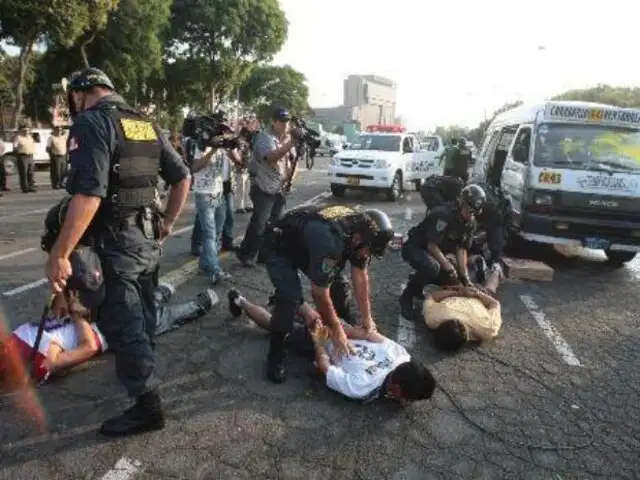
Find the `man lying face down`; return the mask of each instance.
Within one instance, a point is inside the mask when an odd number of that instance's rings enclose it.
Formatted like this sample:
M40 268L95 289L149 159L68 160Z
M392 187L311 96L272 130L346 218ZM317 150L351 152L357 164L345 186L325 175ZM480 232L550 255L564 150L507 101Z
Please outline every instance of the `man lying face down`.
M427 326L433 333L435 346L439 349L452 352L458 350L470 341L489 341L498 335L502 323L500 303L495 297L499 285L503 277L503 273L499 264L495 263L492 267L483 288L457 286L447 288L431 293L423 303L423 318Z
M299 322L287 339L288 346L304 354L313 354L316 366L326 379L326 385L331 389L347 397L364 403L379 398L390 398L403 403L431 398L436 385L435 379L426 367L411 358L410 354L401 346L392 340L375 331L368 333L362 328L351 326L343 322L343 327L355 353L340 358L335 354L332 342L328 340L327 328L322 325L321 318L317 311L306 302L302 302L298 311ZM253 304L234 289L228 292L229 307L231 314L236 317L244 313L261 328L270 331L271 313L263 307Z
M71 260L73 273L64 291L55 296L52 305L50 317L46 319L41 340L31 366L31 374L35 381L44 383L51 375L64 374L70 369L86 362L97 354L108 350L108 346L101 332L91 320L92 314L100 305L104 298L104 291L99 260L90 250L72 253ZM178 304L168 304L175 290L170 285L160 285L153 294L156 313L155 337L208 313L219 301L215 291L208 289L198 294L191 300ZM0 372L8 370L2 364L8 363L9 355L20 358L24 364L30 363L40 321L37 319L16 328L0 352Z

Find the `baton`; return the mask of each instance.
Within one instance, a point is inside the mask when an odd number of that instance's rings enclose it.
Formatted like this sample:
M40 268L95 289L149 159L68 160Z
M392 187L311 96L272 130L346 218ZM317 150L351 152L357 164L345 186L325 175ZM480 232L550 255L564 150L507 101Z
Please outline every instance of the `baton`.
M40 345L42 337L48 314L50 313L55 295L56 294L49 294L48 296L42 312L34 345L32 350L28 364L29 366L29 374L33 376L34 366L34 361Z

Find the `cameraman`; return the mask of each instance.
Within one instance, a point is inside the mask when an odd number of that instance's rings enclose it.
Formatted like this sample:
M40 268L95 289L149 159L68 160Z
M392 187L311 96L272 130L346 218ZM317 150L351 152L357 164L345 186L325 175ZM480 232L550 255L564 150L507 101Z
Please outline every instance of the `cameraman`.
M288 179L290 171L288 159L297 141L302 136L302 131L298 128L291 130L291 138L287 135L290 119L289 112L283 108L276 108L273 112L271 118L272 122L270 131L261 131L256 137L253 147L253 160L249 167L251 182L250 196L254 209L243 240L236 254L240 262L247 267L254 267L255 259L262 246L264 232L267 222L280 217L284 209L286 202L284 187Z

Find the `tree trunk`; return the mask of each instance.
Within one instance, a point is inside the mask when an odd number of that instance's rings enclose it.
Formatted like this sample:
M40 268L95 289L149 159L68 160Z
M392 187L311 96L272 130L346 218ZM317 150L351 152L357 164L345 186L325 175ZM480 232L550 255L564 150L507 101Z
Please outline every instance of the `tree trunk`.
M16 88L15 109L13 121L13 128L17 129L24 106L24 102L23 98L25 83L26 72L31 55L35 39L31 39L21 48L19 56L19 68L18 83Z
M96 32L93 32L89 37L80 44L80 51L82 60L85 68L89 68L91 66L90 65L86 51L87 47L93 42L96 36Z

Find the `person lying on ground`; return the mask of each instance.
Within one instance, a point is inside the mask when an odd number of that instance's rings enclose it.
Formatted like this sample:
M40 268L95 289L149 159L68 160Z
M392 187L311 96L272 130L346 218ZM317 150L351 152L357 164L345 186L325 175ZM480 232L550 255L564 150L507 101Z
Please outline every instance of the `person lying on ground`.
M88 361L97 354L108 350L108 345L96 324L91 322L91 311L82 301L82 293L68 288L56 295L52 304L51 317L46 320L41 340L30 370L35 381L40 383L45 381L53 375L60 375ZM156 304L156 317L155 336L160 335L207 314L219 301L215 292L208 288L191 299L183 303L168 305L175 289L168 285L160 285L154 293ZM16 354L26 363L30 362L40 321L36 320L21 325L14 330L9 340L0 353L0 365L10 353ZM0 371L6 370L0 366Z
M487 341L495 338L498 334L502 324L500 303L495 297L499 285L504 276L500 265L496 263L492 267L483 288L456 286L447 288L431 293L423 303L423 318L428 328L433 331L435 345L439 349L452 352L458 350L471 341Z
M287 339L288 346L303 354L312 354L319 370L325 377L327 387L347 397L364 403L379 398L391 398L403 403L431 398L436 382L429 370L423 365L412 359L409 353L399 344L376 331L367 332L361 327L355 327L342 322L345 333L353 346L354 353L341 357L336 354L333 344L329 339L328 328L323 325L319 314L309 303L303 302L298 309L299 321ZM270 331L272 315L268 310L249 301L233 288L228 292L229 310L235 318L244 313L261 328Z

